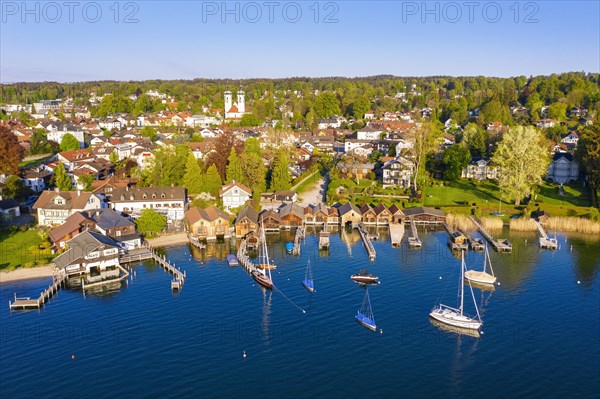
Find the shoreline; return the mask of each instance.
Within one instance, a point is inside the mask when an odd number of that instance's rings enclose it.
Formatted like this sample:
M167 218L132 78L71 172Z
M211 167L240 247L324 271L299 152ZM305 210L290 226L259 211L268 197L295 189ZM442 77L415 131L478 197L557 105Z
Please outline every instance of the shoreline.
M176 234L161 236L147 239L148 244L152 247L158 248L159 247L164 247L174 245L186 244L190 242L186 233L176 233Z
M0 271L0 285L11 282L25 280L41 278L51 278L55 273L55 269L54 264L50 264L41 266L29 268L19 268L15 270L11 271Z

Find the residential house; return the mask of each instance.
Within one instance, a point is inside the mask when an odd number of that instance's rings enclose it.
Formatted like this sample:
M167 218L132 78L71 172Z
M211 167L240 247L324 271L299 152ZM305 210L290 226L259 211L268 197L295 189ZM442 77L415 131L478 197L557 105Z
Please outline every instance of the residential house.
M416 223L429 224L434 223L432 224L444 223L446 220L446 216L444 212L438 209L431 208L427 207L415 207L413 208L407 208L404 210L405 218L407 222L413 221Z
M87 275L87 283L108 279L115 279L120 276L119 247L115 241L111 238L95 232L86 231L67 241L66 245L69 249L54 259L54 263L58 269L64 270L69 275Z
M376 224L379 226L385 226L392 222L392 214L390 211L384 204L381 203L376 206L373 209L376 215Z
M12 198L7 198L9 199L4 199L0 200L0 221L7 221L11 220L16 217L20 216L20 211L19 204L16 200Z
M368 125L363 128L357 131L357 139L360 140L379 140L381 137L382 132L383 134L383 130L382 130Z
M258 231L258 213L252 206L246 205L237 215L234 223L235 229L235 233L237 238L242 238L246 237L249 233Z
M95 228L97 231L114 239L124 248L131 249L141 246L141 237L136 231L136 226L132 221L112 209L105 209L88 210L85 213L88 217L95 222Z
M80 212L75 212L66 219L65 223L51 230L48 235L55 249L61 249L65 247L66 242L80 234L81 232L95 229L95 222L84 213Z
M21 175L21 179L27 187L28 187L34 192L40 192L44 190L48 187L50 180L53 174L49 171L41 167L35 167L23 171Z
M358 164L360 163L350 163L342 162L335 165L339 169L339 173L341 178L359 179L368 179L370 174L373 170L374 164L368 163Z
M78 150L68 151L57 153L57 161L63 163L66 170L69 172L73 171L76 166L88 162L90 162L96 159L96 156L87 149L82 149Z
M579 139L579 135L576 131L572 131L562 139L561 142L562 143L569 145L573 147L576 147Z
M281 227L287 229L295 228L302 225L304 220L304 215L305 209L299 205L294 203L288 203L282 207L279 211L279 215L281 220Z
M318 129L335 128L340 128L343 120L344 119L337 116L333 116L329 118L326 118L318 119Z
M142 210L147 209L153 209L157 212L165 216L169 220L183 220L185 208L187 203L187 195L185 187L130 187L116 187L112 188L111 208L119 212L124 213L135 218L141 215Z
M76 212L80 212L91 209L106 208L107 206L102 195L89 192L75 191L70 191L48 190L42 192L33 207L37 213L39 225L62 225L70 215Z
M570 153L556 153L553 158L548 170L546 178L550 179L556 183L563 184L573 180L577 180L579 176L579 166L578 164Z
M348 202L338 207L340 223L342 227L347 226L345 225L350 224L355 228L362 220L362 214L359 208L350 202Z
M375 118L375 112L372 110L368 110L364 115L364 119L366 120L370 120Z
M252 190L240 183L235 181L230 182L232 183L222 186L219 195L223 201L223 205L228 212L229 210L243 206L252 196Z
M540 120L536 122L536 126L542 128L549 128L553 127L556 123L556 121L549 119L540 119Z
M219 237L230 238L230 217L226 212L214 206L211 206L205 209L194 207L185 212L185 221L189 231L191 234L201 240L215 240Z
M579 118L581 117L585 117L588 111L586 108L582 107L575 107L569 110L569 116L571 117L575 117Z
M382 188L399 187L406 188L410 187L412 177L414 168L414 163L399 155L397 158L385 162L382 168Z
M499 171L497 166L492 165L490 160L482 158L472 158L468 165L464 168L461 174L461 178L465 178L479 180L483 180L498 179Z

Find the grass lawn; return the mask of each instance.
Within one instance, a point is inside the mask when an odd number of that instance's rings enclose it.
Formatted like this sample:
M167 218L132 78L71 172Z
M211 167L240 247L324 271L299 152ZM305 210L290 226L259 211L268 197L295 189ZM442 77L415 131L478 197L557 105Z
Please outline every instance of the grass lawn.
M428 206L433 207L437 206L452 207L463 205L471 205L473 202L482 207L498 207L500 198L500 191L496 184L489 182L476 183L468 180L459 180L452 182L439 182L444 185L428 186L424 189L424 206Z
M22 231L18 230L12 233L10 229L2 229L0 232L0 270L13 270L18 267L32 267L36 264L48 264L54 256L49 249L42 249L38 246L43 242L37 231L33 230Z
M20 168L26 169L38 166L47 161L54 156L53 154L49 154L49 155L36 159L32 159L30 160L24 161L19 164Z
M534 201L539 203L557 205L571 205L585 207L591 206L591 193L588 187L584 187L580 181L569 185L563 186L563 195L559 197L559 185L555 184L544 183L539 186L537 195Z

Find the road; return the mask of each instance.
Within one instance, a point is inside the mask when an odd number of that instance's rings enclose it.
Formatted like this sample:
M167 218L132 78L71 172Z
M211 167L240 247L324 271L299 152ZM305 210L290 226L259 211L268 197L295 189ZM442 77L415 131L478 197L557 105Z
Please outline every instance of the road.
M298 195L301 199L297 203L302 206L306 206L310 204L315 204L321 203L326 201L326 195L328 187L329 181L329 174L327 173L326 175L316 182L316 184L310 189Z

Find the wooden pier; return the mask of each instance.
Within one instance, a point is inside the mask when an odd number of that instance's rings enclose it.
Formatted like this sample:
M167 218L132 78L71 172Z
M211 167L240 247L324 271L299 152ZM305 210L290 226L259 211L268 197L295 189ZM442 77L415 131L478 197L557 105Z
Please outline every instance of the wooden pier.
M366 249L369 256L369 258L372 262L374 260L376 256L376 252L370 239L367 233L362 225L359 225L358 228L359 233Z
M198 240L198 238L194 237L190 234L188 234L188 238L191 244L196 247L200 249L204 249L206 248L206 244L203 243Z
M552 238L548 237L548 236L544 229L539 221L534 219L534 221L538 229L540 235L539 240L539 244L541 248L549 249L554 250L558 249L558 242L556 238L557 237Z
M294 256L299 256L300 254L301 241L305 236L305 230L303 226L299 226L296 230L294 241L294 247L292 252Z
M100 286L117 282L120 282L128 278L130 274L128 270L127 270L123 267L119 265L118 266L122 273L120 277L111 279L108 279L92 283L85 284L85 280L82 280L82 290L84 290Z
M246 251L247 247L247 243L245 239L244 238L241 242L237 252L237 257L238 261L243 268L249 273L250 273L254 270L256 270L256 266L254 264L250 259L248 256Z
M327 223L325 223L323 229L319 234L319 249L329 249L330 245L330 232L328 231L328 227Z
M186 278L186 272L179 269L173 264L168 261L165 256L161 256L155 253L152 248L148 246L147 248L151 251L152 257L163 269L174 276L174 279L172 280L171 287L174 290L180 290L185 282Z
M422 247L422 242L420 238L419 240L417 229L414 220L411 220L410 223L411 231L411 235L408 239L409 247L418 247L418 248Z
M138 248L130 250L126 253L119 256L119 263L123 264L128 263L136 262L152 258L152 252L147 248Z
M512 244L507 240L499 241L493 238L493 236L485 230L477 220L476 218L469 214L469 218L474 224L482 235L492 246L495 250L499 252L503 252L507 253L512 251Z
M59 289L64 286L67 279L67 275L64 271L60 271L58 275L54 276L52 283L48 288L41 292L39 298L31 299L30 297L22 298L18 298L14 293L14 300L9 302L9 310L40 309L49 299L57 294Z
M391 223L390 222L389 227L391 238L391 243L392 247L399 247L403 238L404 234L404 224L402 223L399 224L395 223Z
M482 239L471 237L469 239L469 246L470 250L479 252L483 252L485 249L485 245Z

